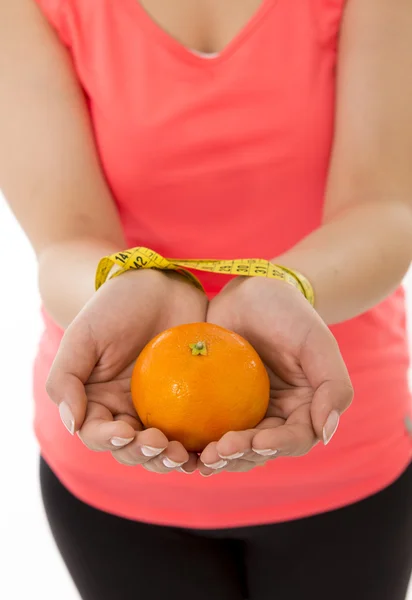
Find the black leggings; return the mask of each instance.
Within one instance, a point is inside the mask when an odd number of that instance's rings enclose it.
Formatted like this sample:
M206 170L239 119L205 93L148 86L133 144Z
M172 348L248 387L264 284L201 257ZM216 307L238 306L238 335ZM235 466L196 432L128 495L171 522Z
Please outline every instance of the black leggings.
M126 520L97 510L78 500L65 489L44 461L41 460L41 483L44 505L55 540L83 600L244 600L404 600L412 566L412 466L391 486L367 499L338 510L286 523L221 530L194 530L159 526Z

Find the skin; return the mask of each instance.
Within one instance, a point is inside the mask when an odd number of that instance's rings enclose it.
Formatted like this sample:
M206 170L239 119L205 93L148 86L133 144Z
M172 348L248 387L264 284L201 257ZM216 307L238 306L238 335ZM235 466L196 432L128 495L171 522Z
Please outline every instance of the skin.
M408 0L348 0L342 27L339 52L335 135L321 227L275 261L303 272L313 284L316 295L316 311L292 287L277 281L236 279L208 305L204 296L179 278L157 273L141 272L124 275L108 283L95 294L93 284L97 260L126 246L114 203L100 168L85 106L70 59L32 0L0 0L0 185L38 256L40 292L46 309L66 332L48 380L48 393L60 409L66 423L94 451L110 450L116 459L128 465L140 464L161 474L181 467L164 467L163 458L169 458L189 472L197 468L205 475L226 470L248 470L278 455L296 456L309 451L319 440L328 442L338 419L352 400L352 390L346 368L326 324L338 323L358 315L379 302L399 285L412 258L412 120L409 100L412 96L410 33L412 26L412 6ZM271 374L271 402L267 416L255 431L233 432L206 448L200 457L190 456L180 444L168 440L157 430L142 431L131 407L128 384L134 357L148 339L164 328L182 322L206 319L241 333L255 345ZM258 0L229 1L203 0L195 5L187 0L175 1L173 14L165 0L144 0L144 9L183 44L205 51L220 51L260 5ZM158 448L156 457L144 457L142 447ZM136 333L128 335L126 323L136 323ZM123 447L113 447L113 437L123 440ZM147 321L143 326L138 318L144 308ZM96 318L104 317L105 327L96 327ZM112 343L122 335L122 349ZM263 328L256 316L265 315ZM242 458L226 458L243 451Z
M77 430L79 437L91 451L110 451L117 461L130 466L141 464L149 470L165 473L184 464L189 470L196 467L197 455L188 453L179 442L169 440L159 430L149 429L144 431L132 404L130 389L132 372L136 358L144 347L154 336L168 328L185 323L204 321L206 317L207 299L204 294L179 276L165 274L155 271L148 270L137 273L130 272L105 284L90 300L67 329L47 383L47 390L50 396L66 413L69 408L71 415L67 424L71 433Z
M324 431L324 425L332 412L333 428L337 425L337 416L349 407L353 394L349 376L335 340L326 325L301 294L287 283L258 279L235 279L209 305L207 320L237 332L250 341L265 363L270 379L270 402L266 416L255 429L239 432L229 432L216 443L209 444L199 457L198 466L202 474L207 475L225 470L234 471L247 471L255 466L281 456L299 456L305 454L321 440L327 444L332 431Z

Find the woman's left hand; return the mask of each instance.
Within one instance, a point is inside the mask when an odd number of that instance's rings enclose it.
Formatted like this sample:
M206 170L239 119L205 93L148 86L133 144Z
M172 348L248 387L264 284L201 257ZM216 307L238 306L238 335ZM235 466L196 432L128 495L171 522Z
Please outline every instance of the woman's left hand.
M270 379L270 401L266 416L254 429L227 433L219 441L209 444L199 457L198 467L203 476L223 471L247 471L273 458L284 456L299 456L307 453L320 441L327 445L336 430L340 416L351 404L353 391L349 376L335 339L327 326L301 293L288 283L264 278L237 278L229 283L210 303L207 320L240 334L251 343L265 363Z

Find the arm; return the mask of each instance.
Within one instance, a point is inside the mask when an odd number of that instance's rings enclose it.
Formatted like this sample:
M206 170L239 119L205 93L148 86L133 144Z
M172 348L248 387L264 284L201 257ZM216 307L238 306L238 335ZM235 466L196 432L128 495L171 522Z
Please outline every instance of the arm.
M16 216L29 238L38 258L41 295L46 309L66 331L46 383L48 395L59 407L61 417L70 433L78 432L81 440L93 451L111 451L118 462L128 465L140 464L151 471L165 473L186 463L190 471L195 468L197 456L188 454L180 443L168 440L159 430L153 428L143 431L130 397L130 379L136 357L149 340L162 330L186 322L204 321L208 300L199 290L177 277L166 277L155 271L127 274L108 283L94 294L94 277L98 258L123 248L125 244L117 211L100 169L83 99L67 54L32 0L0 0L0 184ZM143 452L144 445L149 447L149 454Z
M28 237L38 257L40 292L45 308L62 328L67 326L93 294L95 269L99 258L123 248L125 244L117 211L100 169L81 91L76 81L70 59L33 0L0 0L0 186Z
M341 36L338 81L336 131L325 201L323 225L284 255L276 257L273 261L303 272L315 288L316 309L329 325L349 319L367 310L382 300L399 285L412 259L412 4L407 0L348 0Z

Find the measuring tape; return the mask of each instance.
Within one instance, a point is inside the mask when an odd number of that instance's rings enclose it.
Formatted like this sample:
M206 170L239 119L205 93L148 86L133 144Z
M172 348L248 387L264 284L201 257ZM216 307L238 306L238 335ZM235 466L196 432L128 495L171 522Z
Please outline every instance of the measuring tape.
M154 251L144 247L136 247L102 258L97 267L95 285L96 291L109 279L116 277L129 270L144 269L173 270L185 277L198 288L205 291L199 280L189 269L211 273L239 276L254 277L264 277L284 281L292 285L301 292L310 303L314 306L314 291L309 281L301 274L288 268L271 263L264 259L242 259L226 260L192 259L166 259Z

